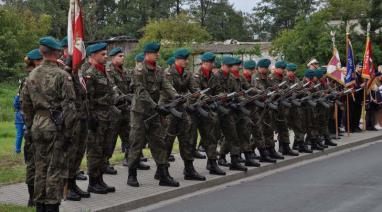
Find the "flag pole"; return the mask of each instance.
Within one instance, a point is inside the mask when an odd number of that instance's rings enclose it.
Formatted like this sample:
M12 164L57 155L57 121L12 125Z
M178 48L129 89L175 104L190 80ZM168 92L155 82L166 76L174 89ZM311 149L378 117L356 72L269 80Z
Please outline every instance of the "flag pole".
M350 116L349 107L350 109L349 104L349 94L347 94L346 97L347 104L346 104L347 106L347 110L346 108L347 114L347 135L350 136ZM348 58L349 44L349 25L347 22L346 31L346 58ZM346 59L346 67L348 67L348 59ZM348 69L347 72L349 71Z
M338 106L336 102L335 104L335 109L334 113L336 132L336 138L339 138L339 131L338 127L339 129L338 122ZM332 41L333 49L335 48L335 33L336 32L332 31L330 33L332 37Z
M363 102L362 112L363 116L363 130L366 131L366 90L368 86L367 85L368 81L366 78L364 83ZM370 21L367 26L367 40L366 44L367 46L369 41L370 35L370 27L371 29Z

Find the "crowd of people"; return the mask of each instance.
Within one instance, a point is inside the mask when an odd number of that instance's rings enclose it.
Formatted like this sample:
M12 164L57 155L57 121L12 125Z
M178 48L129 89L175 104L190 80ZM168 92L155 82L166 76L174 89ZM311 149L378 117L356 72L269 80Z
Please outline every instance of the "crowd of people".
M28 205L36 207L36 211L58 211L61 199L76 201L91 197L91 193L104 194L115 192L116 188L106 183L103 178L104 174L118 174L116 169L109 162L114 152L119 136L125 156L123 165L128 167L127 185L139 188L138 171L151 169L141 150L148 146L157 167L154 179L159 181L159 186L179 187L180 183L169 174L169 162L175 161L172 150L175 139L179 142L180 155L184 163L184 180L206 181L206 177L199 173L193 165L194 158L207 159L206 168L211 175L226 175L221 166L229 167L230 170L247 171L247 167L259 167L263 163L275 163L287 156L297 156L302 153L312 153L337 145L332 139L338 139L346 131L361 132L360 124L363 102L366 95L366 130L375 130L380 99L378 82L372 86L371 92L363 93L367 83L362 78L362 63L358 63L354 77L355 83L347 87L327 77L326 70L316 59L309 60L302 80L296 76L297 65L280 60L274 64L268 59L242 61L237 57L226 55L218 58L213 52L204 52L200 57L200 68L193 72L189 69L190 50L183 48L176 49L171 58L167 59L168 66L165 70L158 66L160 43L148 42L135 58L135 68L129 69L124 68L125 52L123 48L114 48L109 52L106 43L95 43L86 48L87 57L79 70L73 70L67 48L68 42L65 37L61 42L51 37L44 37L39 40L39 47L27 53L25 60L28 75L21 83L19 93L14 100L16 115L15 123L17 131L16 152L21 152L21 138L25 137L24 152L27 172L26 181L30 197ZM86 176L79 170L83 156L87 157L88 191L80 190L75 180L87 180ZM290 140L291 132L294 139Z

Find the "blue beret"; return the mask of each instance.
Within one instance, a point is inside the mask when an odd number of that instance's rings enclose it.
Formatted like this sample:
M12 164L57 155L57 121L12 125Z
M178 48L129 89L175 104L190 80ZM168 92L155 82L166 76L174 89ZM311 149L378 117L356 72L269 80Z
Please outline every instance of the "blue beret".
M268 59L262 59L260 60L259 60L257 65L259 66L257 67L265 68L269 68L270 64L271 66L271 61Z
M107 46L107 43L97 43L93 44L89 46L88 45L87 53L88 51L90 56L92 54L98 52L102 50L106 50Z
M61 50L62 48L61 43L54 38L50 36L45 37L41 38L40 37L39 44L40 45L42 45L50 48L56 50Z
M305 77L311 79L315 77L316 75L314 70L308 69L306 71L305 69L304 75Z
M176 60L177 59L187 59L189 57L190 53L191 52L187 49L185 48L181 48L176 50L175 50L173 54Z
M363 67L363 61L361 61L357 63L357 66Z
M166 62L168 65L171 65L175 63L175 57L173 56L169 58Z
M65 37L60 41L62 47L68 47L68 39L69 38Z
M114 56L120 53L123 53L124 52L122 48L120 47L115 47L117 48L113 48L108 54L108 56Z
M220 69L221 67L221 59L222 58L219 57L215 58L214 63L214 67Z
M324 76L324 74L322 70L320 69L317 70L313 72L315 72L315 76L318 78L320 78Z
M144 60L144 53L142 52L140 53L138 53L135 57L135 61L138 62L143 62Z
M222 57L222 59L221 63L227 65L233 65L237 64L237 61L234 57L226 55Z
M42 56L39 50L40 49L36 49L32 50L27 53L27 57L31 60L38 60L42 59Z
M297 69L297 65L292 63L288 63L290 64L287 64L286 69L289 71L295 71Z
M320 69L323 73L324 76L327 72L327 68L325 67L320 67Z
M282 61L277 61L275 64L275 68L280 68L285 69L287 65L287 63L285 61L281 60Z
M214 61L216 56L215 55L214 53L210 52L205 52L205 53L201 55L201 60L204 61Z
M156 42L150 42L145 44L143 49L144 53L151 52L159 52L161 46L160 43Z
M256 63L254 60L248 60L244 62L243 67L246 69L255 69L257 64Z

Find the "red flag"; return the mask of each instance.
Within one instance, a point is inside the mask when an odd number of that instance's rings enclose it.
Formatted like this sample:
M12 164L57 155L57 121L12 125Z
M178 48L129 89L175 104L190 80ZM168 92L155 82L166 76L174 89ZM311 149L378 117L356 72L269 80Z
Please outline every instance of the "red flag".
M367 92L369 92L371 88L375 81L376 76L375 69L373 62L372 45L372 43L369 35L368 33L366 44L365 55L364 53L363 64L362 77L366 79L368 79L367 82Z
M333 47L333 55L327 66L327 76L331 78L337 82L341 84L345 84L344 83L343 81L344 77L341 70L341 63L338 51L336 47Z
M72 70L76 72L77 70L78 72L79 67L86 56L86 51L84 41L84 30L82 16L82 9L80 4L80 0L70 0L70 6L68 16L68 51L70 56L71 54L72 58Z

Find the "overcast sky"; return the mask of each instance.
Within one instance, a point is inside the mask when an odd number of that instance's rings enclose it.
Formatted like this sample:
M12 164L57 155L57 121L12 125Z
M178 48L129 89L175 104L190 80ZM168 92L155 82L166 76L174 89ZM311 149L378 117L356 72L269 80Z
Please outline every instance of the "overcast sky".
M244 12L250 12L257 3L261 1L259 0L229 0L230 3L234 5L235 9L240 10Z

